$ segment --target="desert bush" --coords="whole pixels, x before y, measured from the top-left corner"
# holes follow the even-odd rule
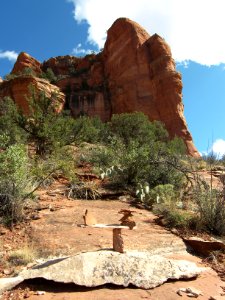
[[[204,183],[205,184],[200,184],[196,185],[193,191],[193,198],[198,207],[198,209],[200,216],[200,226],[205,229],[212,233],[219,235],[225,235],[225,198],[224,189],[223,191],[213,188],[211,188],[208,184]]]
[[[96,187],[96,184],[92,182],[76,182],[78,183],[73,183],[69,186],[67,194],[68,199],[69,198],[77,199],[94,200],[102,198]]]
[[[0,99],[0,113],[1,111],[0,118],[0,137],[1,148],[4,148],[10,145],[12,145],[16,143],[25,143],[26,141],[27,134],[19,127],[15,121],[15,120],[18,115],[17,108],[15,104],[11,98],[10,97],[6,97],[2,99]]]
[[[179,166],[178,162],[181,151],[182,142],[177,138],[172,141],[168,140],[168,134],[162,125],[158,122],[151,123],[143,113],[135,113],[133,114],[128,114],[114,115],[111,122],[108,125],[108,138],[105,143],[105,147],[95,150],[90,161],[97,166],[102,173],[106,174],[108,169],[114,167],[113,172],[108,173],[111,180],[124,187],[129,186],[136,188],[139,183],[142,184],[147,182],[150,188],[160,184],[172,184],[177,188],[181,181],[183,176],[178,170]]]
[[[147,116],[143,113],[139,112],[133,113],[125,113],[121,114],[113,115],[111,120],[109,123],[109,127],[111,135],[117,139],[121,140],[123,144],[128,145],[133,139],[140,145],[146,144],[150,141],[168,141],[168,134],[163,125],[159,121],[151,122],[149,121]]]
[[[96,143],[103,142],[107,137],[107,125],[102,122],[99,117],[94,117],[92,118],[84,116],[75,119],[73,130],[74,142],[78,145],[79,145],[84,142],[89,143]]]
[[[0,203],[1,201],[0,210],[0,218],[3,223],[10,224],[14,222],[20,221],[23,217],[23,213],[24,197],[30,190],[32,185],[29,177],[28,162],[28,157],[27,152],[24,145],[20,145],[16,144],[16,145],[9,146],[6,150],[0,152]]]
[[[35,183],[37,187],[41,186],[45,187],[49,185],[53,182],[55,178],[62,175],[66,177],[69,181],[74,182],[76,179],[75,171],[76,165],[73,155],[70,148],[65,146],[61,148],[56,148],[51,154],[44,158],[37,156],[32,159],[32,163],[30,166],[30,172]]]
[[[190,212],[180,209],[179,209],[173,205],[169,204],[157,204],[153,206],[153,212],[157,215],[161,217],[163,217],[164,223],[167,226],[172,228],[187,229],[196,229],[198,225],[199,219],[196,215]]]
[[[17,141],[17,132],[22,133],[26,137],[28,142],[34,144],[36,153],[38,155],[45,155],[52,152],[56,147],[60,147],[72,143],[74,140],[73,127],[74,129],[74,119],[68,116],[64,116],[60,113],[56,113],[55,101],[53,100],[57,97],[54,93],[49,97],[46,96],[44,92],[38,93],[31,89],[31,97],[27,100],[29,107],[29,113],[25,114],[11,99],[4,99],[2,106],[4,112],[7,117],[7,127],[2,128],[3,132],[6,132],[10,137],[12,141]],[[6,117],[1,116],[0,121],[0,127]],[[8,128],[11,128],[12,124],[13,132],[12,134],[8,134]]]
[[[55,83],[57,80],[57,76],[56,76],[51,68],[46,68],[48,69],[39,76],[42,78],[43,78],[47,80],[51,83]]]

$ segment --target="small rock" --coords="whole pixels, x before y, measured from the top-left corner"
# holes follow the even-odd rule
[[[200,290],[198,290],[192,287],[187,287],[189,288],[180,288],[177,292],[178,295],[181,296],[182,296],[182,293],[187,293],[185,294],[189,297],[196,298],[200,295],[204,295],[203,294]]]
[[[5,244],[4,246],[3,244],[4,249],[8,250],[12,250],[12,248],[9,244]]]
[[[13,272],[13,270],[8,269],[4,269],[6,270],[3,270],[4,275],[11,275]]]
[[[24,300],[25,299],[30,297],[30,293],[28,292],[26,292],[23,296]]]
[[[41,218],[39,215],[33,215],[31,216],[32,220],[37,220]]]
[[[1,228],[0,231],[0,235],[5,235],[7,232],[7,230],[3,228]]]
[[[45,295],[47,293],[44,291],[39,291],[35,292],[35,295]]]
[[[188,293],[194,295],[192,296],[197,298],[199,295],[203,295],[202,291],[196,289],[192,287],[188,287],[186,290]]]
[[[169,231],[172,231],[170,232],[176,235],[180,234],[179,233],[177,229],[173,228]]]
[[[36,263],[32,262],[33,263],[28,263],[26,267],[28,269],[29,269],[36,265]]]

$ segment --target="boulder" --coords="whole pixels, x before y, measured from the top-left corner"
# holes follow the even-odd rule
[[[19,276],[14,278],[15,284],[14,286],[26,279],[43,278],[48,280],[52,280],[56,282],[69,283],[73,283],[80,286],[93,287],[100,286],[109,283],[126,287],[132,285],[144,289],[149,289],[161,285],[168,280],[190,279],[197,276],[205,269],[197,267],[195,263],[183,260],[177,260],[157,255],[151,255],[147,252],[142,252],[136,251],[123,253],[101,250],[102,251],[81,253],[70,257],[59,258],[54,260],[47,261],[30,269],[22,271]],[[12,287],[12,283],[13,279],[9,279],[9,287],[7,284],[7,279],[0,279],[0,293]]]
[[[204,240],[198,237],[188,237],[190,238],[185,238],[183,239],[186,244],[187,245],[191,247],[197,254],[205,256],[209,256],[212,251],[223,250],[225,250],[225,244],[221,241],[215,239],[209,240]]]

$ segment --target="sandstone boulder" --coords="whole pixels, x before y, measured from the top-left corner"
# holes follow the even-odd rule
[[[47,261],[30,269],[21,272],[18,277],[14,278],[15,282],[14,286],[26,279],[42,278],[64,283],[74,283],[81,286],[92,287],[100,286],[109,283],[126,287],[131,284],[142,289],[149,289],[161,285],[169,279],[175,280],[192,278],[198,276],[204,269],[196,266],[195,263],[183,260],[170,259],[159,255],[151,255],[147,252],[139,252],[137,251],[122,253],[101,250],[103,251],[80,253],[73,256]],[[0,293],[8,288],[6,279],[0,279]],[[9,288],[12,288],[12,283],[13,279],[9,279]]]

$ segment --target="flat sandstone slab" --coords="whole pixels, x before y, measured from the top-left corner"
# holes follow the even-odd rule
[[[132,251],[123,253],[102,250],[100,251],[82,253],[72,256],[48,261],[36,266],[32,269],[23,271],[19,274],[19,277],[15,277],[15,286],[26,279],[42,278],[64,283],[73,283],[80,286],[93,287],[100,286],[109,283],[126,287],[131,284],[142,289],[148,289],[156,287],[171,279],[176,280],[196,277],[205,269],[197,267],[195,263],[183,260],[178,260],[158,255],[151,255],[147,252]],[[0,278],[0,293],[12,287],[12,278],[10,278],[8,287],[6,280],[3,283]]]

